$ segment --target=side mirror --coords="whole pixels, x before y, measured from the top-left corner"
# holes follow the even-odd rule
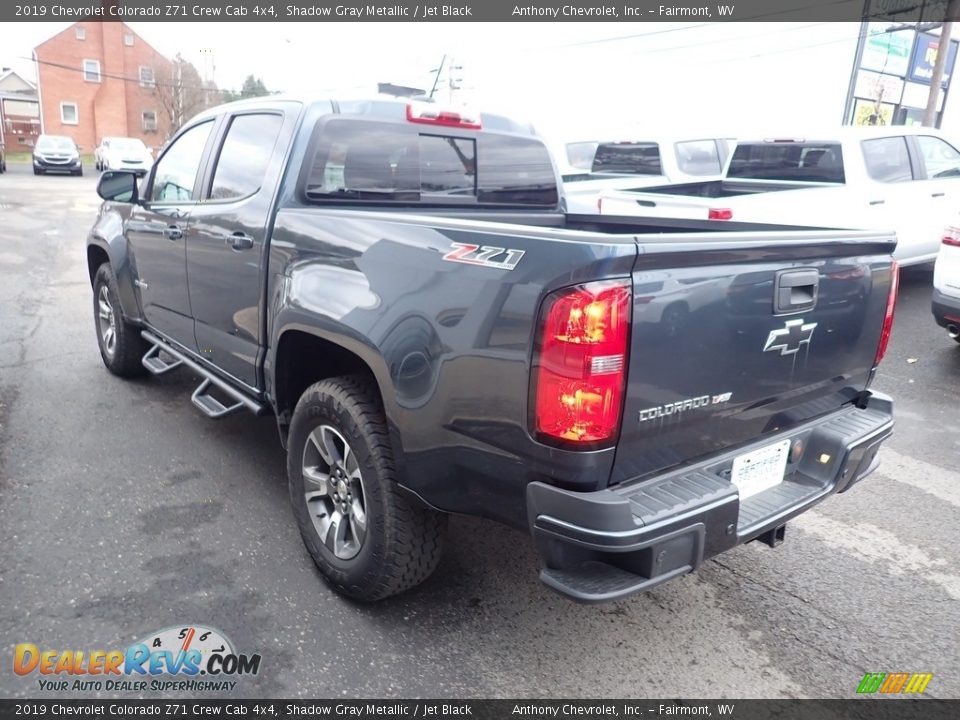
[[[137,178],[135,173],[126,171],[106,171],[100,177],[97,188],[98,195],[103,199],[109,201],[133,203],[137,202],[139,198],[138,193]]]

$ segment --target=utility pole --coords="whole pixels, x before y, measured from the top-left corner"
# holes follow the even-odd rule
[[[180,54],[178,53],[175,61],[176,65],[175,94],[174,102],[175,114],[175,123],[178,130],[183,124],[183,109],[182,86],[182,68],[183,60]]]
[[[954,20],[960,8],[960,0],[949,0],[939,38],[937,55],[932,73],[930,90],[922,124],[928,127],[936,126],[937,108],[944,73],[949,52]]]
[[[463,66],[454,64],[452,58],[448,67],[448,100],[452,103],[453,99],[453,95],[455,91],[460,89],[461,85],[457,84],[462,81],[462,78],[454,77],[454,71],[462,70]]]

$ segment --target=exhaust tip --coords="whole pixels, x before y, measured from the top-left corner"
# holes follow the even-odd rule
[[[956,340],[960,335],[960,326],[950,323],[946,327],[949,337]]]

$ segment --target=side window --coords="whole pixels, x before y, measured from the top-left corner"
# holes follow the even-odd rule
[[[960,152],[947,142],[939,138],[931,136],[919,135],[916,139],[924,159],[927,177],[932,178],[955,177],[960,176]]]
[[[231,199],[247,197],[259,191],[266,173],[267,167],[282,126],[282,116],[275,114],[252,114],[236,116],[232,120],[218,157],[209,199]]]
[[[719,175],[722,171],[722,163],[716,141],[712,140],[681,141],[676,144],[676,150],[678,165],[681,171],[687,174],[696,176],[713,175]]]
[[[861,145],[868,174],[874,180],[887,183],[910,181],[913,177],[905,137],[889,137],[862,141]]]
[[[154,176],[150,197],[150,201],[163,202],[178,202],[191,201],[193,189],[205,146],[213,125],[212,119],[195,126],[179,137],[158,162]]]

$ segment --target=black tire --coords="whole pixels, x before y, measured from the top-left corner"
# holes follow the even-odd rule
[[[33,169],[33,173],[36,177],[37,176],[42,174],[40,170],[38,168],[34,167]]]
[[[81,176],[83,175],[83,171],[82,168],[73,172],[73,175],[77,176]]]
[[[145,375],[147,371],[142,364],[142,358],[149,348],[148,343],[141,337],[139,328],[125,321],[122,316],[116,279],[109,263],[104,263],[98,269],[94,279],[93,290],[93,303],[95,326],[100,353],[104,364],[111,373],[120,377],[129,378]],[[112,319],[112,324],[103,317],[101,305],[102,292],[106,293]],[[113,332],[112,352],[104,328],[105,324],[111,325]]]
[[[304,542],[316,565],[336,590],[358,601],[372,602],[400,593],[421,583],[435,571],[441,557],[447,516],[414,503],[398,487],[382,404],[375,383],[366,376],[346,376],[321,381],[309,387],[300,398],[293,415],[288,438],[288,473],[290,497],[294,514]],[[311,435],[322,427],[333,428],[349,446],[361,477],[361,494],[366,522],[365,534],[354,557],[340,558],[321,538],[315,519],[326,517],[313,511],[306,501],[308,482],[304,476],[304,464]],[[328,489],[327,498],[334,497]]]

